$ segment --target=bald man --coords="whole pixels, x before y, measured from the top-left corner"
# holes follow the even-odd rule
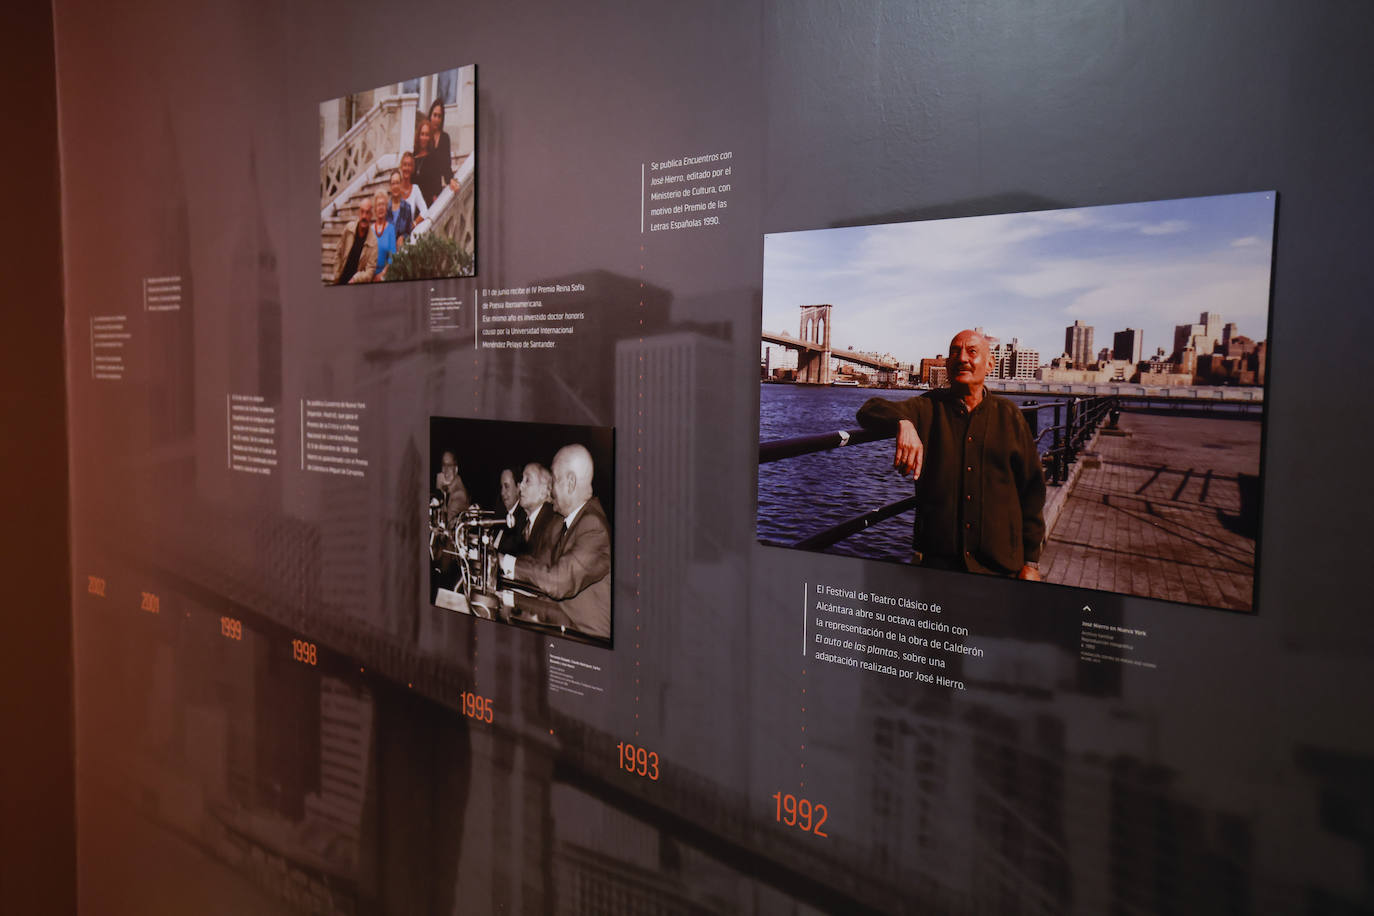
[[[334,282],[338,284],[369,282],[373,279],[377,261],[377,241],[371,230],[373,211],[373,198],[366,197],[360,202],[357,218],[348,223],[340,237],[336,251],[336,274]]]
[[[918,507],[913,543],[913,562],[930,568],[955,569],[1038,581],[1038,563],[1045,535],[1043,516],[1046,488],[1038,451],[1027,423],[1015,404],[988,391],[984,384],[992,358],[987,340],[975,331],[963,330],[951,341],[947,362],[950,386],[899,402],[873,397],[862,406],[857,417],[863,427],[897,434],[893,467],[914,480]]]
[[[545,555],[503,556],[501,562],[503,574],[530,584],[558,602],[559,609],[568,617],[573,628],[590,636],[609,639],[611,631],[611,548],[610,527],[604,511],[592,490],[594,467],[590,453],[584,446],[573,444],[559,450],[552,463],[552,507],[563,516],[562,530]]]

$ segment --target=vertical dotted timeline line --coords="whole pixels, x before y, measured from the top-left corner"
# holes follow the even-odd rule
[[[807,603],[809,596],[809,583],[804,583],[803,600],[802,604],[804,627],[803,657],[800,686],[800,703],[801,719],[800,726],[799,789],[805,789],[805,771],[807,716],[808,699],[807,692],[807,647],[805,642]]]
[[[635,421],[636,473],[635,516],[636,522],[635,583],[635,679],[634,736],[639,737],[640,703],[642,692],[640,653],[642,637],[641,570],[641,559],[643,524],[642,511],[643,455],[643,419],[644,357],[642,345],[637,354],[636,417]],[[639,285],[641,291],[638,310],[639,314],[638,323],[642,330],[637,342],[643,344],[642,334],[644,301],[643,296],[644,282],[643,277],[644,263],[639,264],[641,277]],[[644,256],[645,246],[640,244],[641,260]]]
[[[480,349],[478,339],[479,316],[481,305],[478,300],[482,297],[475,295],[473,312],[474,318],[474,341],[473,360],[472,417],[479,417],[480,360]],[[476,692],[478,685],[478,652],[480,640],[479,634],[481,628],[477,625],[475,617],[469,621],[472,637],[472,654],[471,691]],[[485,578],[486,572],[484,568],[480,573]],[[463,558],[460,562],[467,562]]]

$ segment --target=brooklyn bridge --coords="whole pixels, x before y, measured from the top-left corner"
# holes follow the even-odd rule
[[[801,306],[799,336],[793,337],[784,333],[774,334],[765,330],[762,334],[763,342],[778,345],[798,352],[797,381],[801,383],[828,385],[834,381],[834,368],[831,360],[841,360],[878,370],[895,370],[899,363],[858,353],[852,350],[834,349],[831,338],[832,322],[831,316],[832,304]]]

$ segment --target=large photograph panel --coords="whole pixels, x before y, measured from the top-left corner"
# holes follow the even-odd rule
[[[476,239],[475,234],[476,66],[468,65],[363,91],[324,102],[320,107],[321,280],[326,286],[402,280],[426,280],[476,275]]]
[[[1268,192],[1113,206],[775,234],[766,237],[761,372],[758,538],[766,544],[1026,579],[1234,610],[1253,611],[1275,195]]]

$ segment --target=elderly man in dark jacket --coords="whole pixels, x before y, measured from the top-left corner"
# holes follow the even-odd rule
[[[947,363],[951,386],[900,402],[873,397],[862,406],[857,417],[863,427],[897,433],[894,467],[915,479],[918,508],[912,561],[925,566],[1039,580],[1038,563],[1045,535],[1043,513],[1046,491],[1042,467],[1030,430],[1017,405],[988,391],[984,384],[991,358],[987,341],[975,331],[963,330],[951,341]]]

